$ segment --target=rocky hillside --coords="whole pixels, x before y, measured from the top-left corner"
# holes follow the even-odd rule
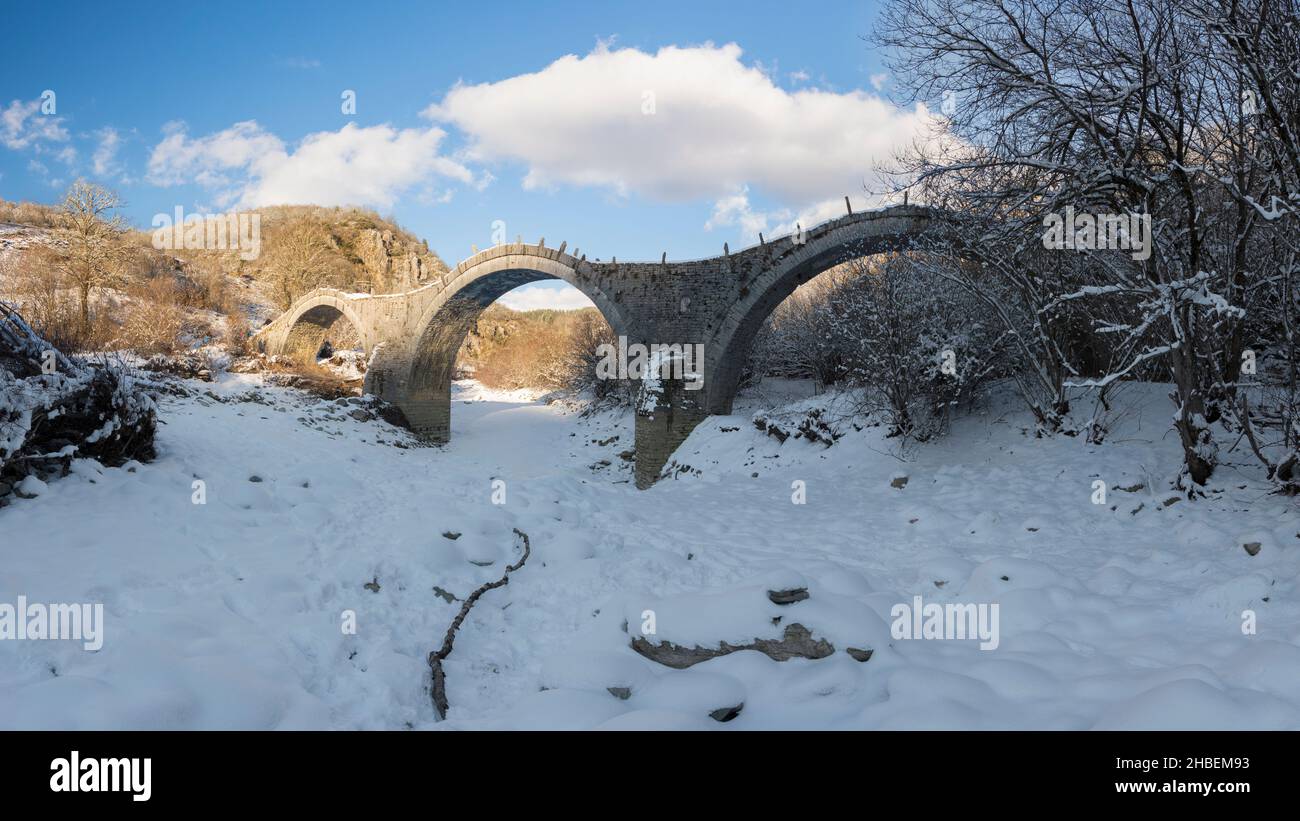
[[[221,266],[226,274],[247,280],[268,281],[275,276],[275,266],[285,262],[281,246],[293,229],[309,229],[318,245],[319,257],[313,260],[322,280],[318,284],[377,293],[390,293],[416,288],[449,268],[440,256],[409,231],[368,209],[308,206],[276,206],[257,209],[261,219],[261,255],[248,262],[229,252],[178,249],[160,251],[153,247],[151,229],[132,230],[127,239],[150,258],[148,267],[154,272],[172,268],[185,274],[193,267]],[[33,247],[52,243],[51,232],[59,223],[59,208],[31,202],[15,203],[0,199],[0,257],[14,255]]]
[[[444,261],[421,240],[394,222],[366,209],[310,206],[278,206],[259,209],[264,244],[262,257],[251,262],[242,262],[239,273],[261,278],[276,261],[276,238],[295,224],[308,223],[322,230],[320,236],[328,258],[323,268],[329,271],[338,285],[376,293],[398,292],[418,287],[449,268]]]
[[[66,206],[0,201],[0,298],[15,303],[49,339],[69,350],[94,350],[139,347],[144,334],[150,354],[225,336],[236,342],[286,308],[294,299],[316,287],[333,287],[351,291],[387,293],[418,288],[448,269],[442,259],[421,240],[391,220],[365,209],[309,206],[279,206],[260,209],[255,259],[244,259],[240,251],[175,247],[169,231],[167,247],[157,248],[153,229],[122,226],[126,231],[113,237],[103,250],[104,267],[84,301],[90,302],[89,319],[79,315],[76,277],[67,266]]]

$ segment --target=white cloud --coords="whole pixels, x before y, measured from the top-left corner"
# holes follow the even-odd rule
[[[40,114],[41,100],[26,102],[12,100],[8,107],[0,111],[0,142],[10,149],[19,150],[45,142],[66,142],[69,138],[68,132],[62,125],[63,119],[52,114],[48,115]]]
[[[268,168],[288,159],[283,142],[276,136],[262,130],[255,121],[243,121],[222,131],[197,139],[190,139],[184,123],[172,122],[164,126],[164,139],[153,148],[148,164],[147,180],[155,185],[166,186],[188,183],[196,183],[206,188],[227,188],[236,184],[236,178],[242,178],[249,174],[260,175],[259,169]]]
[[[594,303],[573,286],[567,284],[535,283],[517,288],[499,298],[499,303],[513,310],[524,311],[544,309],[571,310],[594,307]]]
[[[739,227],[746,240],[756,239],[759,233],[767,229],[769,214],[753,210],[748,195],[747,187],[738,192],[721,199],[715,203],[713,212],[710,218],[705,224],[705,229],[711,231],[719,227]]]
[[[771,215],[773,219],[779,221],[773,227],[771,236],[775,237],[793,233],[800,227],[806,230],[831,219],[844,216],[848,213],[844,197],[836,197],[817,202],[800,209],[796,212],[784,211]],[[883,206],[886,202],[880,197],[860,195],[850,195],[850,203],[856,213]]]
[[[888,78],[888,73],[880,73],[870,75],[870,81],[873,87],[877,91],[882,90]]]
[[[585,57],[564,56],[537,72],[490,83],[457,86],[424,113],[431,119],[456,126],[469,137],[468,157],[482,161],[513,160],[526,164],[525,188],[565,185],[605,187],[621,194],[636,193],[659,201],[725,200],[748,188],[765,199],[794,209],[860,190],[897,152],[923,135],[930,122],[924,111],[907,112],[866,91],[836,93],[809,87],[791,91],[778,87],[766,72],[742,62],[739,45],[666,47],[653,54],[630,48],[611,50],[602,44]],[[649,95],[653,95],[653,114],[643,113]]]
[[[255,121],[246,121],[201,138],[190,138],[183,124],[168,124],[165,137],[153,150],[149,162],[148,181],[164,186],[192,182],[214,190],[218,204],[251,207],[275,204],[306,203],[325,205],[365,205],[387,209],[405,191],[443,178],[473,185],[475,176],[463,165],[438,153],[445,133],[441,128],[397,129],[387,125],[361,127],[351,122],[337,131],[309,134],[292,150],[278,137],[262,129]]]
[[[747,190],[716,201],[712,215],[705,225],[706,231],[721,227],[737,227],[743,242],[754,243],[762,232],[768,240],[794,233],[801,227],[806,230],[832,219],[844,216],[848,213],[844,197],[828,198],[800,209],[780,208],[765,211],[755,209],[749,199]],[[883,206],[886,202],[881,196],[849,195],[850,204],[856,213]]]
[[[117,161],[117,153],[122,143],[122,138],[119,132],[111,127],[105,127],[94,132],[94,136],[99,140],[92,157],[93,171],[96,176],[105,177],[119,174],[121,169]]]
[[[403,190],[436,177],[471,183],[474,175],[464,166],[437,153],[444,134],[440,128],[395,130],[388,126],[359,127],[349,123],[338,131],[313,134],[303,140],[297,151],[263,171],[256,183],[244,192],[245,204],[256,205],[290,202],[306,202],[322,204],[357,204],[389,207]]]

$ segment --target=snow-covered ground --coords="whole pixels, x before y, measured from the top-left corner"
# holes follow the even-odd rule
[[[1272,496],[1243,456],[1218,471],[1208,499],[1175,501],[1167,481],[1179,463],[1161,387],[1133,386],[1125,398],[1135,406],[1104,445],[1027,436],[1027,419],[1010,400],[957,423],[949,438],[899,454],[877,427],[852,428],[832,447],[762,434],[749,419],[773,394],[703,423],[677,453],[680,474],[640,493],[631,485],[632,418],[495,396],[473,383],[457,384],[450,446],[406,448],[407,436],[344,403],[321,403],[290,390],[258,387],[257,376],[228,376],[188,398],[163,398],[157,462],[114,470],[79,462],[76,473],[0,510],[0,602],[103,602],[106,622],[102,649],[90,653],[72,641],[0,640],[0,728],[1300,728],[1300,523],[1293,500]],[[658,625],[654,639],[707,646],[777,637],[796,620],[835,646],[831,656],[778,662],[748,649],[677,671],[651,662],[629,649],[650,611]],[[998,603],[997,649],[981,649],[979,640],[902,640],[891,635],[891,609],[920,595],[926,603]],[[518,557],[512,527],[530,534],[533,555],[507,586],[487,593],[469,615],[447,664],[450,717],[439,724],[429,703],[427,659],[460,606],[460,599]],[[773,605],[765,591],[806,586],[807,600]],[[709,714],[744,703],[739,716],[722,724]],[[1243,633],[1243,611],[1255,613],[1255,635]],[[1097,479],[1107,483],[1106,504],[1094,504]],[[872,650],[867,662],[847,654],[847,647]],[[355,612],[356,634],[347,634],[345,611]],[[198,479],[207,503],[194,504]]]

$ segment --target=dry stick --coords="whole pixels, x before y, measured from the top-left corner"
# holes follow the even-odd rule
[[[445,719],[449,707],[446,696],[445,679],[442,663],[452,651],[456,632],[479,597],[489,590],[506,585],[510,574],[523,566],[530,554],[530,543],[528,535],[517,528],[513,528],[513,532],[522,539],[524,548],[523,554],[517,563],[507,566],[504,574],[500,579],[480,586],[465,600],[457,616],[453,621],[447,631],[442,646],[438,651],[430,653],[428,661],[432,671],[432,683],[431,692],[434,709],[440,721]]]

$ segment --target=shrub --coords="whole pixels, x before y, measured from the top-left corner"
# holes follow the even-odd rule
[[[124,345],[142,356],[161,353],[173,353],[178,349],[180,337],[185,328],[185,316],[181,301],[181,290],[174,278],[163,276],[136,283],[128,288],[129,300],[125,308],[120,338]]]

